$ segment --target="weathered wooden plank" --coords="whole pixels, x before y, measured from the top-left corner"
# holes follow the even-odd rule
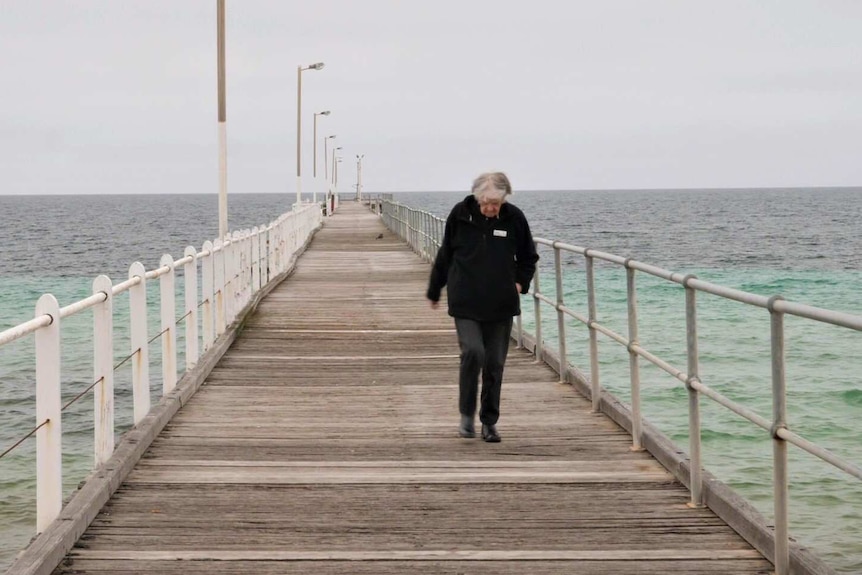
[[[753,549],[717,550],[641,549],[637,550],[581,551],[549,550],[488,551],[484,550],[432,550],[352,551],[348,552],[326,551],[321,552],[307,551],[272,550],[264,551],[244,550],[166,551],[138,551],[134,550],[114,551],[107,550],[93,551],[77,551],[73,554],[91,559],[169,561],[198,561],[202,560],[225,561],[382,561],[424,561],[428,560],[447,561],[551,561],[559,560],[578,561],[603,561],[698,560],[755,559],[758,555]]]
[[[356,575],[430,574],[513,575],[549,575],[568,574],[591,575],[630,575],[634,573],[649,575],[685,574],[690,575],[749,575],[753,573],[766,574],[762,559],[738,560],[652,561],[508,561],[470,562],[456,561],[374,561],[360,562],[338,561],[227,561],[216,564],[212,561],[115,561],[74,558],[74,567],[68,566],[58,573],[105,573],[133,575],[172,574],[206,574],[245,575],[252,573],[259,575],[309,575],[342,575],[349,573]]]

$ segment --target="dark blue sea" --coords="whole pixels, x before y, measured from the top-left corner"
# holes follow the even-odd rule
[[[862,188],[832,189],[634,190],[604,191],[516,191],[510,200],[526,213],[534,235],[606,251],[746,291],[862,315]],[[215,195],[117,195],[113,196],[0,196],[0,331],[30,319],[38,296],[50,292],[65,306],[88,295],[93,278],[106,273],[116,282],[126,278],[130,264],[138,260],[151,270],[165,252],[178,258],[188,244],[198,248],[217,234],[217,199]],[[788,400],[791,429],[860,466],[862,462],[862,334],[797,318],[786,319]],[[768,313],[706,295],[699,299],[701,380],[767,418],[771,417],[771,381]],[[791,532],[842,572],[862,573],[862,487],[858,481],[791,447]],[[703,399],[704,465],[771,517],[771,441],[767,433]],[[0,568],[4,568],[35,531],[33,440],[0,461]],[[640,342],[645,348],[685,370],[684,300],[678,287],[644,277],[639,284]],[[34,425],[31,340],[0,348],[0,452]],[[679,382],[650,365],[640,367],[644,416],[683,446],[687,446],[686,391]],[[91,405],[64,415],[65,484],[70,492],[92,466]],[[284,195],[243,194],[229,198],[230,229],[264,225],[289,209],[295,198]],[[597,267],[600,321],[625,334],[625,274],[609,265]],[[70,394],[87,382],[92,352],[74,342],[92,327],[86,319],[64,325],[64,386],[69,379]],[[602,383],[620,398],[628,400],[628,354],[613,341],[600,342]],[[443,217],[467,192],[395,193],[396,200]],[[568,253],[564,258],[564,288],[567,305],[584,312],[583,259]],[[569,360],[588,372],[586,328],[572,324]],[[552,289],[553,253],[541,250],[540,280],[544,290]],[[525,305],[524,325],[531,329],[535,319]]]

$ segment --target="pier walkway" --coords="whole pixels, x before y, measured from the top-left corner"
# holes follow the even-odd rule
[[[315,236],[292,276],[267,295],[197,393],[176,413],[55,573],[299,573],[418,573],[577,574],[682,573],[760,574],[771,572],[773,566],[707,508],[688,508],[689,492],[648,453],[630,451],[630,436],[604,415],[590,412],[590,403],[527,352],[512,346],[507,364],[499,429],[503,439],[499,445],[457,438],[457,345],[451,318],[442,310],[431,310],[423,298],[429,267],[371,213],[358,204],[345,203]]]

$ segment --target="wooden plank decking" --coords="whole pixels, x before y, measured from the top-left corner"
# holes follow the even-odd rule
[[[457,438],[457,348],[453,326],[444,310],[431,311],[423,297],[429,268],[361,206],[346,204],[318,233],[293,275],[264,300],[198,393],[175,416],[55,573],[402,573],[611,574],[634,573],[769,573],[772,566],[708,509],[689,509],[687,491],[647,453],[630,452],[628,435],[603,415],[591,413],[589,403],[523,350],[511,349],[505,376],[499,445]]]

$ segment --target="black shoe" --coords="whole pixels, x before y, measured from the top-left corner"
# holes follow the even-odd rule
[[[485,442],[496,443],[500,442],[501,438],[496,429],[495,424],[482,424],[482,437]]]
[[[473,417],[462,414],[459,429],[459,436],[463,438],[472,438],[476,437]]]

